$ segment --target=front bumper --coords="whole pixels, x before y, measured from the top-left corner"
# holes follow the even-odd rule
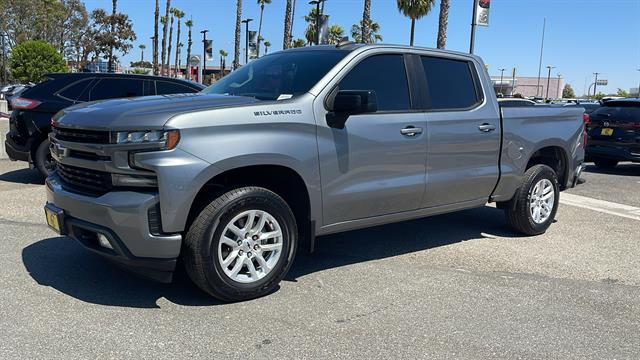
[[[623,161],[640,162],[640,145],[635,147],[636,151],[630,146],[622,146],[600,145],[595,145],[589,145],[586,150],[586,154],[589,160],[593,160],[593,158],[597,157]]]
[[[162,282],[170,282],[179,255],[182,238],[181,234],[170,234],[152,235],[150,229],[149,210],[157,206],[160,197],[155,192],[113,191],[96,198],[82,195],[64,190],[56,173],[46,180],[47,194],[47,206],[61,212],[61,233],[74,239],[91,251],[109,259],[143,276]],[[100,246],[97,235],[102,234],[107,238],[113,249]]]

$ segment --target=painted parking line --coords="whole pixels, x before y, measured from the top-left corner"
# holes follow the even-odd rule
[[[618,216],[632,219],[640,221],[640,208],[633,206],[586,197],[567,193],[565,192],[560,195],[560,203],[568,205],[592,210],[604,213]]]

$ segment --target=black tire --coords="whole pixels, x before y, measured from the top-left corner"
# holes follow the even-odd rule
[[[619,161],[617,160],[601,158],[596,158],[593,160],[596,167],[604,169],[612,169],[616,167]]]
[[[275,290],[280,282],[286,275],[295,257],[298,240],[298,233],[294,215],[285,201],[278,195],[266,189],[257,187],[244,187],[229,191],[210,202],[196,216],[189,229],[185,238],[182,256],[187,273],[194,283],[203,290],[214,297],[227,302],[248,300],[265,295]],[[243,212],[252,209],[263,210],[273,216],[280,226],[282,231],[282,252],[274,267],[262,278],[252,283],[243,283],[235,281],[224,272],[218,258],[218,244],[225,227],[234,217]]]
[[[559,188],[557,176],[554,170],[546,165],[535,165],[526,171],[523,178],[522,183],[510,203],[506,205],[505,213],[508,224],[516,231],[529,235],[538,235],[544,233],[554,220],[557,210],[559,202]],[[531,196],[531,192],[537,183],[543,179],[546,179],[550,181],[553,187],[554,193],[554,203],[549,217],[543,223],[536,223],[533,219],[530,209],[529,201]]]
[[[49,176],[55,169],[55,162],[51,156],[50,149],[50,142],[47,138],[38,145],[38,146],[35,152],[34,164],[37,170],[45,177]]]

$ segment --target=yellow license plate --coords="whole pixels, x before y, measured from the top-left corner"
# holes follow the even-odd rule
[[[47,223],[52,229],[58,233],[60,233],[60,220],[58,214],[45,207],[45,211]]]
[[[602,128],[601,131],[601,135],[606,136],[611,136],[613,133],[614,129],[610,128]]]

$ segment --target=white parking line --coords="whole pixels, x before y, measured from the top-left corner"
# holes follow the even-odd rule
[[[562,193],[560,196],[560,203],[572,206],[584,208],[604,213],[618,216],[632,219],[640,221],[640,208],[628,205],[611,202],[567,193]]]

